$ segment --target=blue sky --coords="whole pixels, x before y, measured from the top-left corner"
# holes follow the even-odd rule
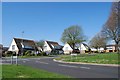
[[[9,46],[11,42],[13,37],[17,37],[21,38],[22,36],[22,31],[24,31],[23,38],[35,40],[47,40],[56,41],[62,44],[60,40],[62,34],[65,28],[66,28],[72,25],[78,25],[82,27],[84,34],[88,37],[88,41],[90,39],[97,33],[101,30],[103,24],[104,24],[108,17],[110,12],[111,4],[110,2],[84,2],[86,3],[80,2],[58,2],[48,2],[46,3],[40,2],[34,3],[36,2],[25,2],[21,3],[20,2],[16,3],[3,3],[2,6],[2,26],[3,40],[2,42],[4,46]]]
[[[0,1],[0,45],[2,42],[2,3]]]

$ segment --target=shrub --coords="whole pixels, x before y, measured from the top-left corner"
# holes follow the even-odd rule
[[[31,55],[29,56],[35,56],[34,52],[33,52],[29,54]]]
[[[42,57],[43,56],[47,56],[47,55],[45,52],[41,52]]]
[[[52,52],[53,53],[49,53],[52,55],[58,55],[58,53]]]
[[[98,53],[98,51],[95,51],[95,53]]]
[[[30,56],[31,55],[31,51],[27,50],[26,52],[25,50],[25,56]]]
[[[24,56],[35,56],[35,53],[29,50],[28,50],[24,52]]]
[[[42,56],[42,54],[40,53],[38,53],[37,56]]]
[[[7,55],[4,53],[2,53],[2,57],[5,57]]]
[[[12,51],[8,51],[5,53],[5,57],[6,55],[8,57],[13,55],[13,52]]]

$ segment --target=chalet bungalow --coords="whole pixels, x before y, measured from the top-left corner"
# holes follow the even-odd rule
[[[79,48],[81,54],[82,53],[86,53],[90,52],[91,49],[90,48],[87,44],[83,43],[82,42]]]
[[[102,47],[98,49],[95,49],[95,48],[91,48],[91,50],[92,52],[97,52],[98,51],[98,52],[116,52],[115,48],[116,46],[115,45],[106,45],[106,48],[102,48]],[[120,46],[120,45],[119,46]],[[120,48],[120,47],[119,47]]]
[[[107,45],[106,48],[106,52],[116,52],[115,47],[117,46],[115,45]],[[119,48],[120,50],[120,46],[119,44]]]
[[[35,43],[33,40],[22,39],[18,38],[13,38],[13,39],[8,50],[8,51],[12,51],[17,53],[15,54],[21,55],[22,53],[23,52],[29,50],[32,52],[36,52],[37,50]]]
[[[67,43],[66,43],[63,48],[64,54],[77,53],[84,53],[89,52],[90,48],[84,43],[82,43],[78,49],[77,46],[73,52],[73,48]]]
[[[73,50],[71,46],[67,43],[66,43],[63,48],[64,54],[69,54],[73,52]]]
[[[50,41],[44,41],[43,51],[47,53],[48,54],[52,53],[56,53],[60,54],[63,53],[62,48],[63,47],[56,42]]]
[[[95,53],[100,52],[104,52],[105,51],[103,47],[102,47],[98,49],[94,48],[91,48],[91,52]]]

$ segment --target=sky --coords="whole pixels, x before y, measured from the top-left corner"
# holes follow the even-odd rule
[[[59,44],[63,44],[62,43],[60,40],[61,37],[64,30],[65,29],[73,25],[77,25],[81,26],[84,33],[87,36],[88,40],[88,41],[96,34],[102,29],[102,26],[106,21],[109,15],[111,6],[112,3],[110,2],[17,2],[11,3],[13,2],[7,3],[9,2],[6,2],[2,3],[2,42],[4,46],[9,46],[11,42],[13,37],[29,39],[37,41],[40,40],[46,40],[55,41],[59,43]],[[24,32],[22,36],[22,34],[23,30]]]
[[[0,44],[2,41],[2,3],[0,1]]]

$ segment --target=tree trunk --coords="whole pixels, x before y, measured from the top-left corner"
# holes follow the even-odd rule
[[[72,44],[73,48],[73,54],[75,50],[75,44],[74,43]]]
[[[116,41],[115,40],[116,46],[115,44],[115,49],[117,53],[120,53],[119,51],[118,44],[120,42]]]
[[[81,53],[81,43],[80,45],[80,55]]]

